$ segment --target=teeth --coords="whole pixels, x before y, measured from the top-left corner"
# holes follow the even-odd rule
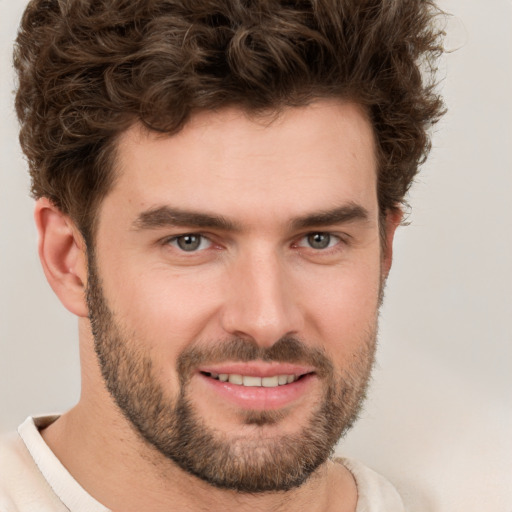
[[[228,378],[228,381],[233,384],[242,385],[243,383],[243,378],[241,375],[235,374],[230,374]]]
[[[236,374],[219,374],[211,372],[208,376],[222,382],[228,382],[237,385],[242,385],[248,387],[277,387],[295,382],[300,377],[295,375],[278,375],[267,377],[248,376]]]
[[[278,376],[275,376],[271,377],[266,377],[262,378],[262,386],[265,387],[277,387],[278,385]]]
[[[261,377],[247,376],[243,376],[243,384],[244,386],[253,387],[258,387],[262,385],[262,379]]]
[[[279,375],[278,378],[278,384],[281,385],[287,384],[288,380],[287,379],[287,375]]]

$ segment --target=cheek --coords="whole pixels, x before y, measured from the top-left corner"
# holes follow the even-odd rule
[[[154,267],[141,272],[127,270],[113,274],[108,281],[108,290],[113,291],[107,296],[112,298],[111,307],[122,324],[151,350],[156,350],[164,358],[166,353],[173,356],[181,351],[192,341],[200,337],[209,321],[215,313],[218,298],[214,292],[217,278],[213,272],[207,273],[199,271],[182,273],[176,272],[164,267]]]
[[[115,312],[117,321],[125,327],[125,331],[164,362],[172,362],[187,346],[196,341],[221,339],[225,334],[220,327],[219,318],[225,303],[229,280],[232,273],[224,265],[199,267],[176,270],[162,263],[149,264],[145,261],[134,262],[127,258],[116,261],[103,261],[103,268],[109,268],[110,272],[102,272],[104,292],[110,308]],[[302,265],[288,272],[285,285],[288,289],[286,294],[303,315],[304,331],[297,334],[307,340],[322,343],[327,351],[343,356],[354,352],[375,325],[381,276],[378,251],[364,251],[357,256],[335,266]]]
[[[349,354],[355,351],[368,337],[375,329],[378,311],[380,287],[380,265],[372,265],[356,264],[333,270],[321,280],[314,280],[303,287],[303,295],[307,298],[309,306],[304,309],[309,312],[309,325],[316,331],[312,334],[323,342],[327,351],[339,354]]]

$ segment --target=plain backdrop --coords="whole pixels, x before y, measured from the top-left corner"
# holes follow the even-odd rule
[[[435,129],[433,151],[411,194],[411,225],[400,229],[396,240],[394,264],[388,284],[382,316],[378,361],[369,398],[360,421],[338,448],[340,454],[357,458],[384,474],[398,486],[411,512],[512,512],[512,70],[512,2],[508,0],[443,0],[439,5],[454,15],[447,24],[448,47],[455,50],[442,59],[440,77],[449,113]],[[28,415],[65,410],[77,401],[79,394],[79,367],[75,319],[60,305],[47,284],[39,266],[25,164],[17,143],[17,124],[12,107],[14,82],[11,65],[12,43],[25,0],[0,0],[0,430],[12,429]]]

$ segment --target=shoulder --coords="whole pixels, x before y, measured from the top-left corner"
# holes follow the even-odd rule
[[[18,510],[12,498],[12,489],[15,481],[18,481],[17,486],[20,487],[22,483],[21,481],[23,450],[23,444],[16,433],[13,432],[8,434],[2,434],[0,437],[0,512],[9,512]]]
[[[0,435],[0,512],[45,512],[66,510],[60,501],[55,495],[38,468],[24,441],[18,431]],[[33,429],[36,433],[37,431],[33,421],[30,417],[21,425],[27,430]]]
[[[346,467],[352,474],[356,483],[358,494],[358,498],[356,512],[405,512],[403,501],[395,488],[386,478],[363,464],[353,459],[343,458],[337,458],[336,461]]]

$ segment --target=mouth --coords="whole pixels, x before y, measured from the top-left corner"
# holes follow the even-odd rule
[[[251,375],[244,375],[235,373],[227,374],[229,373],[200,372],[205,376],[221,382],[228,382],[235,385],[249,387],[256,387],[273,388],[286,385],[291,384],[308,375],[308,373],[304,374],[281,374],[263,377]]]
[[[289,406],[299,402],[309,395],[313,391],[318,380],[316,373],[312,368],[289,364],[234,363],[212,368],[200,368],[197,375],[202,383],[208,400],[220,401],[229,403],[245,410],[274,410]]]

